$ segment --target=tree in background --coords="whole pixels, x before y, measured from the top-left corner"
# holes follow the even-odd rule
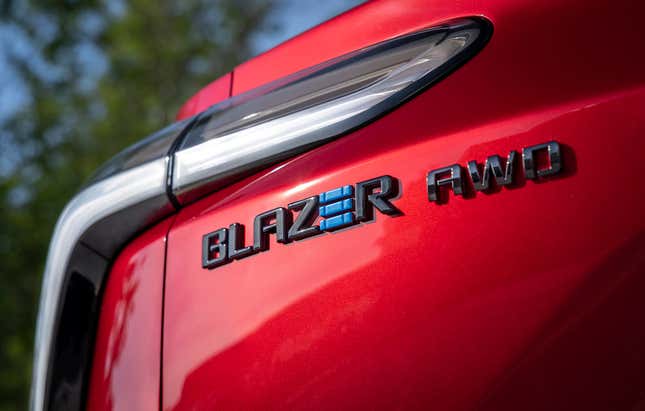
[[[64,205],[98,166],[123,148],[171,122],[180,104],[193,93],[249,56],[252,36],[269,29],[266,17],[274,0],[134,0],[128,1],[70,0],[0,1],[0,54],[18,78],[27,100],[22,110],[5,115],[0,130],[0,410],[22,410],[27,408],[34,330],[41,280],[48,243],[57,217]]]

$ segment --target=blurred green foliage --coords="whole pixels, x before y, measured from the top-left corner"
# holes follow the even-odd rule
[[[266,17],[274,0],[134,0],[128,1],[68,0],[0,1],[0,22],[8,35],[15,35],[15,50],[5,56],[26,87],[29,100],[23,109],[3,120],[0,136],[0,410],[23,410],[27,408],[34,330],[41,279],[48,243],[57,217],[65,204],[99,165],[130,144],[171,122],[179,106],[193,93],[249,56],[252,36],[270,29]]]

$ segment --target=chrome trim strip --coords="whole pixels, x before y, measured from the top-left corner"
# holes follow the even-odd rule
[[[194,116],[171,124],[128,147],[122,151],[98,168],[90,179],[86,186],[88,186],[106,178],[143,164],[163,157],[169,155],[173,145],[186,129],[190,122],[194,120]]]
[[[162,215],[170,213],[172,209],[166,195],[166,172],[168,158],[161,158],[100,181],[77,194],[65,208],[57,222],[49,249],[42,286],[36,332],[30,408],[34,410],[44,410],[46,405],[48,371],[62,288],[65,283],[65,274],[74,246],[81,240],[91,248],[107,254],[112,254],[137,231]],[[110,224],[110,216],[119,215],[119,219],[126,222],[129,227],[125,230],[118,228],[102,235],[90,235],[99,224]],[[139,211],[134,219],[119,213],[129,209],[136,205]]]

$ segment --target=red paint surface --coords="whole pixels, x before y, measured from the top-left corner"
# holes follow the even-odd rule
[[[207,85],[193,96],[180,108],[176,117],[176,120],[181,120],[197,114],[207,109],[212,105],[217,103],[230,97],[232,77],[232,73],[228,73]]]
[[[630,409],[645,396],[645,331],[639,326],[645,307],[645,244],[642,205],[645,195],[643,185],[631,184],[643,148],[645,90],[629,94],[608,95],[436,137],[380,153],[378,147],[397,132],[402,141],[417,134],[397,128],[421,114],[415,107],[425,96],[366,129],[211,196],[181,212],[169,236],[164,357],[164,409],[265,408],[397,408],[471,409],[478,406],[493,409]],[[403,196],[395,202],[405,215],[395,218],[377,214],[376,222],[286,245],[272,243],[269,251],[208,271],[200,268],[200,236],[236,221],[250,227],[255,214],[289,202],[386,173],[401,179]],[[566,147],[564,176],[539,183],[521,182],[517,188],[466,198],[451,197],[446,205],[428,203],[424,181],[426,171],[448,164],[468,161],[538,143],[554,137]],[[622,165],[609,171],[602,164]],[[610,134],[612,144],[600,144]]]
[[[639,180],[645,141],[645,60],[638,43],[644,6],[639,2],[508,0],[494,2],[434,0],[381,0],[359,7],[235,69],[235,94],[332,57],[455,17],[482,14],[494,22],[494,35],[482,53],[435,86],[387,116],[347,136],[230,186],[182,210],[169,233],[164,328],[162,409],[166,410],[386,408],[525,410],[630,410],[643,408],[645,399],[645,331],[641,325],[645,304],[645,222],[642,217],[645,187]],[[159,359],[164,238],[169,220],[141,236],[125,249],[112,268],[103,303],[88,403],[90,409],[159,409]],[[201,268],[201,236],[236,221],[246,225],[248,245],[254,215],[333,188],[385,174],[400,178],[403,195],[393,203],[404,213],[396,218],[378,214],[375,222],[285,245],[272,243],[269,251],[208,271]],[[484,158],[550,140],[560,141],[564,149],[564,173],[537,183],[520,178],[516,186],[455,198],[442,205],[427,202],[425,175],[430,169]],[[188,117],[223,99],[227,75],[189,101],[179,114]]]
[[[88,410],[155,410],[159,408],[161,335],[163,282],[166,234],[172,222],[172,218],[160,223],[142,235],[125,248],[116,260],[109,275],[102,304],[102,310],[97,334],[88,401]]]
[[[637,39],[644,5],[599,1],[518,1],[478,2],[387,0],[365,5],[236,69],[235,93],[354,48],[461,15],[483,14],[492,20],[496,31],[483,52],[440,83],[387,116],[343,138],[226,188],[182,210],[169,235],[164,341],[163,410],[282,408],[286,409],[415,408],[447,410],[486,409],[635,409],[645,398],[645,330],[640,325],[645,307],[645,223],[642,218],[645,186],[637,180],[644,144],[645,60],[632,39]],[[250,229],[255,214],[334,188],[385,174],[400,178],[403,193],[395,203],[404,214],[397,218],[378,214],[375,222],[285,245],[272,243],[269,251],[209,271],[201,268],[201,236],[237,221],[247,226],[246,245],[251,242]],[[431,169],[499,154],[555,139],[564,146],[564,173],[539,183],[520,179],[516,187],[462,197],[451,195],[447,204],[439,205],[427,201],[425,175]]]

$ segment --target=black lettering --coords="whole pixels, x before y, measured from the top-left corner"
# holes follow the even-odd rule
[[[490,174],[492,173],[496,183],[498,186],[502,186],[511,184],[513,180],[513,167],[516,155],[516,151],[511,151],[508,155],[505,168],[502,168],[501,159],[498,155],[494,155],[487,158],[484,164],[483,174],[480,175],[477,163],[474,161],[470,161],[467,163],[470,176],[475,190],[480,191],[487,190],[490,186]]]
[[[318,196],[314,196],[291,203],[287,206],[289,210],[297,211],[298,214],[293,224],[288,231],[288,240],[299,240],[320,234],[321,230],[318,226],[314,226],[313,224],[318,216],[318,210],[319,200]]]
[[[202,267],[205,268],[212,269],[229,262],[227,254],[227,228],[222,228],[203,236],[202,243]]]
[[[358,221],[371,221],[374,217],[374,208],[378,209],[381,213],[388,215],[395,215],[400,214],[400,210],[395,207],[389,200],[399,196],[400,188],[398,180],[388,175],[379,177],[358,183],[356,185],[356,216]],[[374,192],[377,188],[381,191]]]
[[[254,242],[253,249],[256,251],[266,251],[269,247],[269,235],[275,232],[277,241],[281,243],[288,243],[288,231],[291,224],[292,216],[290,212],[285,207],[281,207],[263,213],[255,217],[254,224]]]
[[[245,228],[243,224],[235,223],[230,225],[229,229],[228,250],[228,259],[238,259],[246,257],[253,254],[255,252],[252,246],[244,246],[245,232]]]
[[[427,176],[427,183],[428,197],[429,201],[439,202],[439,187],[445,185],[451,185],[455,195],[463,195],[463,183],[461,175],[461,168],[457,163],[450,166],[430,171]],[[450,177],[438,178],[439,175],[450,173]]]
[[[535,179],[538,177],[544,177],[558,173],[562,167],[562,158],[559,144],[552,140],[551,142],[540,144],[525,148],[522,151],[524,173],[527,179]],[[547,150],[550,164],[547,168],[538,169],[535,160],[535,153],[542,150]]]

